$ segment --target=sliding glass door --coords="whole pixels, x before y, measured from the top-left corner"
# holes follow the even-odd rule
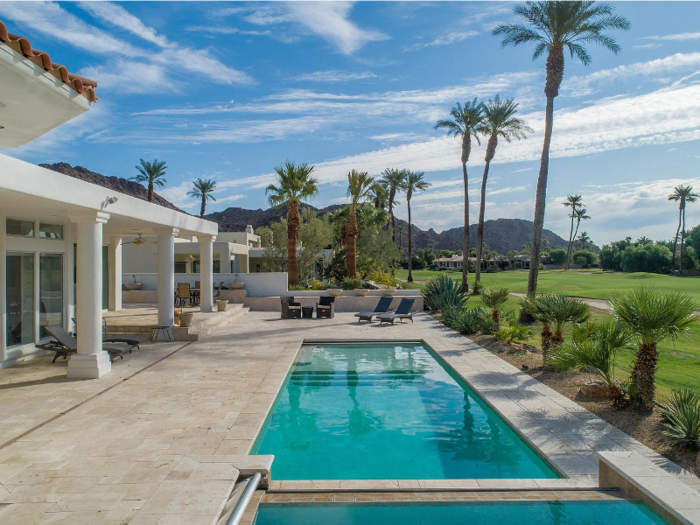
[[[6,340],[8,348],[20,345],[33,343],[35,330],[34,322],[35,316],[35,306],[34,302],[35,284],[34,272],[35,258],[33,253],[17,253],[9,252],[6,256],[6,287],[7,327]]]
[[[40,303],[40,339],[49,335],[45,330],[46,326],[63,326],[63,255],[42,253],[40,256],[40,269],[39,267],[40,281],[39,295]]]

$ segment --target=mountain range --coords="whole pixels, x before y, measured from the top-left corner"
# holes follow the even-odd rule
[[[514,250],[519,251],[532,237],[533,225],[531,221],[519,219],[496,219],[486,221],[484,225],[484,241],[489,248],[501,254]],[[207,214],[204,218],[218,223],[221,232],[244,231],[248,224],[256,228],[269,225],[286,216],[286,207],[279,206],[274,208],[253,210],[237,207],[230,207],[223,211]],[[140,184],[120,177],[109,177],[91,171],[81,166],[72,166],[66,163],[41,164],[45,168],[145,200],[147,196],[146,188]],[[412,224],[413,245],[415,250],[423,248],[445,249],[454,251],[462,249],[463,227],[452,228],[439,233],[431,229],[423,230]],[[567,241],[552,231],[544,229],[543,236],[551,248],[566,248]],[[397,218],[397,239],[403,247],[407,244],[407,222]],[[303,203],[300,207],[310,209],[320,215],[335,212],[344,205],[334,205],[322,208],[317,208]],[[156,194],[154,198],[155,203],[175,210],[182,211],[165,199]],[[473,223],[470,227],[470,247],[475,247],[476,243],[477,226]]]

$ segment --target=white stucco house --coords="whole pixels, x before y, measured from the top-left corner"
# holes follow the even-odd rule
[[[45,338],[44,327],[55,323],[70,331],[73,316],[80,327],[76,354],[70,357],[67,376],[74,378],[97,378],[111,371],[109,356],[102,349],[102,311],[121,309],[123,252],[122,238],[139,233],[154,236],[157,242],[155,253],[158,277],[158,324],[173,325],[174,277],[176,242],[179,238],[197,239],[203,290],[213,290],[213,247],[218,231],[218,224],[207,221],[39,167],[0,153],[0,368],[37,355],[39,351],[34,345]],[[47,53],[35,50],[26,39],[9,33],[0,20],[0,148],[11,148],[23,145],[89,110],[96,101],[96,82],[69,73],[65,67],[55,64]],[[201,309],[212,310],[213,296],[202,294]]]

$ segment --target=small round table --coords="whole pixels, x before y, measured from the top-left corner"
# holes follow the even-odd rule
[[[302,306],[302,318],[313,318],[314,307],[312,306]]]

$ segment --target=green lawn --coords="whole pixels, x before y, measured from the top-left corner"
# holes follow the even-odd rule
[[[544,292],[562,292],[575,296],[599,299],[608,299],[613,292],[629,290],[643,283],[655,286],[660,290],[687,292],[700,302],[700,278],[678,277],[641,273],[629,274],[604,272],[556,271],[540,271],[538,290]],[[664,341],[659,345],[659,365],[657,375],[657,385],[660,396],[667,395],[672,389],[687,386],[700,391],[700,322],[688,334],[676,342]],[[482,274],[482,280],[487,287],[506,287],[515,292],[525,292],[527,283],[527,271],[499,272],[501,273]],[[629,373],[635,353],[633,349],[621,353],[618,363],[620,377],[626,377]],[[415,281],[426,281],[442,272],[424,270],[413,272]],[[533,336],[526,343],[539,347],[539,327],[536,323],[533,327]],[[517,312],[519,302],[518,298],[510,298],[503,309],[509,311]],[[479,296],[469,296],[468,307],[482,305]],[[397,277],[404,280],[407,276],[407,271],[397,271]],[[593,316],[601,320],[609,315],[597,313]],[[461,273],[453,273],[452,278],[461,279]]]
[[[597,271],[573,271],[549,270],[540,272],[538,282],[538,292],[558,292],[580,297],[599,299],[608,299],[614,292],[629,290],[642,284],[654,286],[660,290],[686,292],[700,302],[700,277],[677,277],[646,273],[617,273]],[[486,287],[506,287],[513,292],[527,292],[527,271],[518,270],[482,274],[482,281]],[[444,272],[425,270],[413,271],[414,281],[426,281]],[[404,270],[397,270],[396,274],[397,278],[405,280],[408,272]],[[461,280],[461,273],[449,273],[453,278]],[[473,285],[474,276],[470,273],[470,285]]]

